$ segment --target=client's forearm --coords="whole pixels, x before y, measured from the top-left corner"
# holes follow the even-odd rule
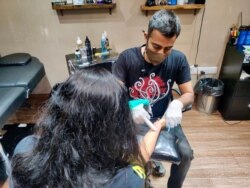
[[[10,187],[9,184],[9,179],[7,179],[3,184],[1,187],[4,188],[9,188]]]
[[[157,127],[157,131],[150,129],[143,138],[140,143],[140,147],[141,153],[143,157],[146,162],[149,161],[151,156],[153,152],[159,135],[161,130],[165,125],[162,119],[158,121],[153,124]]]

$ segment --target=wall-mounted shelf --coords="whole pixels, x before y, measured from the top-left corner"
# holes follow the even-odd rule
[[[90,9],[109,9],[109,13],[111,16],[112,12],[112,9],[115,8],[116,4],[117,3],[114,3],[110,4],[92,4],[76,5],[62,5],[52,4],[52,9],[59,11],[60,11],[60,12],[63,17],[63,11],[66,10],[73,10]]]
[[[203,4],[187,4],[183,5],[172,5],[156,6],[149,6],[141,5],[141,11],[145,11],[146,16],[148,15],[148,11],[157,11],[162,9],[171,10],[194,10],[194,14],[196,14],[196,10],[202,9],[205,5]]]

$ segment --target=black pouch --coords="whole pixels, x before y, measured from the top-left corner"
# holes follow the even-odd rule
[[[178,139],[175,135],[175,128],[171,128],[168,132],[167,128],[161,131],[156,144],[155,149],[151,156],[151,158],[156,160],[167,161],[172,163],[179,164],[180,162],[180,156],[178,151],[177,150],[177,145]],[[147,125],[145,124],[141,124],[143,125],[138,125],[138,131],[137,138],[139,142],[140,142],[149,129]]]

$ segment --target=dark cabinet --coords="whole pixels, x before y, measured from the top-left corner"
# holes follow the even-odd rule
[[[249,63],[243,65],[243,61],[245,56],[242,48],[234,46],[227,45],[223,60],[219,78],[221,80],[224,82],[224,94],[221,98],[218,108],[220,112],[225,120],[250,120],[250,75],[246,73],[243,69],[249,65]]]

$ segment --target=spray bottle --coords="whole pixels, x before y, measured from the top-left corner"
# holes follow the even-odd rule
[[[104,35],[106,39],[106,42],[105,45],[108,52],[110,49],[109,42],[108,35],[106,31],[104,31]]]
[[[107,52],[106,43],[106,39],[105,32],[102,33],[101,42],[101,51],[103,54]]]

